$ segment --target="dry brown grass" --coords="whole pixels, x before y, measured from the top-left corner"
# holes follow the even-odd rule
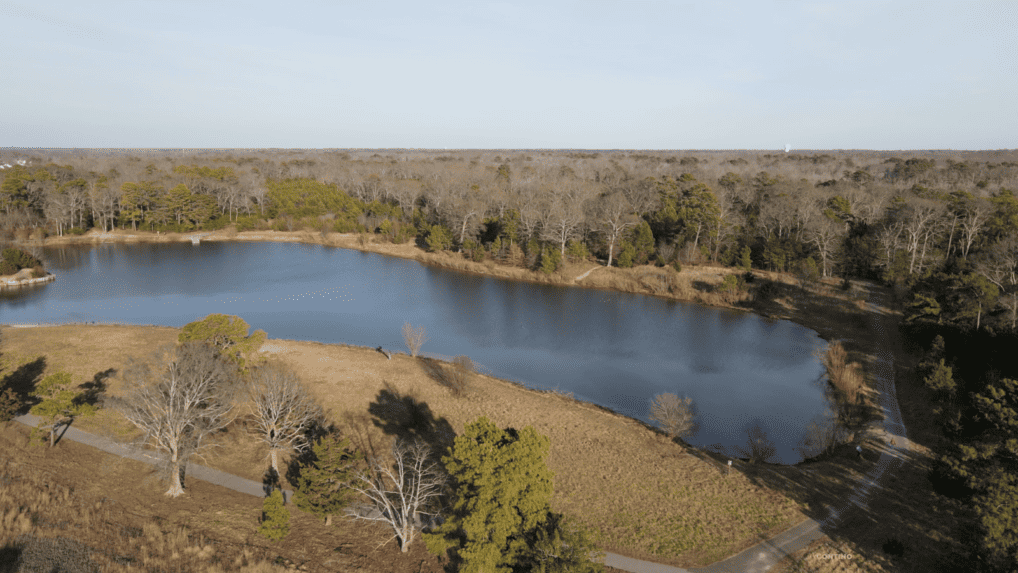
[[[246,573],[283,573],[289,569],[255,557],[252,549],[224,548],[184,526],[163,526],[153,520],[139,519],[101,497],[80,491],[44,469],[6,459],[0,465],[0,556],[12,563],[19,558],[24,566],[33,563],[48,563],[51,567],[60,564],[60,570],[119,572],[154,570],[224,573],[231,571]]]
[[[307,342],[273,340],[266,343],[267,354],[292,366],[344,430],[365,447],[381,451],[405,423],[379,405],[391,403],[392,396],[413,396],[426,410],[431,424],[461,432],[464,426],[484,414],[501,426],[533,426],[552,440],[549,466],[556,474],[553,507],[595,528],[602,547],[618,553],[683,566],[705,565],[752,545],[760,538],[780,531],[804,519],[794,502],[764,487],[757,486],[737,471],[727,478],[713,464],[685,454],[684,448],[639,422],[555,393],[533,391],[512,383],[478,374],[472,376],[471,391],[460,398],[428,376],[419,361],[401,353],[390,360],[372,349]],[[75,326],[3,329],[5,348],[9,354],[26,357],[43,354],[79,379],[90,379],[95,373],[110,368],[120,370],[128,355],[144,355],[152,346],[176,340],[176,329],[122,326]],[[223,436],[225,446],[209,462],[210,466],[260,482],[267,465],[265,450],[236,423]],[[85,431],[109,431],[110,426],[129,434],[129,429],[108,414],[76,424]],[[110,379],[109,392],[117,394],[122,384],[119,375]]]

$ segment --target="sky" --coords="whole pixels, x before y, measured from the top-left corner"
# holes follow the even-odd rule
[[[319,2],[116,1],[0,1],[0,147],[572,149],[785,149],[1018,149],[1018,2],[772,1],[395,2],[323,1]]]

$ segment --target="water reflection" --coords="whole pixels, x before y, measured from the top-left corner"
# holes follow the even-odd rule
[[[798,461],[794,448],[808,421],[825,409],[823,393],[813,382],[821,371],[812,354],[823,342],[811,331],[788,322],[769,321],[756,316],[630,294],[514,282],[427,267],[413,261],[315,245],[279,243],[173,243],[45,248],[44,258],[59,280],[39,288],[4,292],[0,297],[0,323],[114,322],[179,326],[213,312],[235,314],[274,337],[403,349],[400,329],[405,320],[428,329],[426,352],[441,356],[464,354],[495,375],[540,388],[555,388],[647,421],[649,400],[663,391],[692,397],[698,406],[700,431],[688,440],[697,445],[745,443],[746,430],[757,422],[771,434],[783,462]]]

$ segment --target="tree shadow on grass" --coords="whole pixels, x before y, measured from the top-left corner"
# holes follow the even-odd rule
[[[24,364],[6,375],[0,381],[0,388],[11,388],[17,396],[20,406],[15,414],[19,415],[25,414],[42,400],[31,395],[39,382],[46,367],[46,358],[41,356],[32,361]]]
[[[416,396],[400,392],[386,382],[384,387],[369,406],[368,411],[373,417],[372,423],[386,434],[411,441],[419,439],[429,446],[436,457],[444,455],[453,444],[455,433],[450,423],[444,418],[435,416],[426,403],[418,400]]]

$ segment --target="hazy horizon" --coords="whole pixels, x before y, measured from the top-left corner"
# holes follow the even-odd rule
[[[83,4],[64,0],[34,3],[0,0],[0,13],[9,23],[0,39],[8,87],[0,93],[0,147],[60,149],[105,148],[132,149],[591,150],[785,151],[861,150],[893,151],[1014,149],[1018,123],[1012,104],[1018,85],[1012,56],[1018,35],[1018,9],[1008,2],[722,2],[718,3],[638,2],[345,3],[303,2],[286,5],[225,2],[203,5],[182,0],[139,3],[112,0]]]

